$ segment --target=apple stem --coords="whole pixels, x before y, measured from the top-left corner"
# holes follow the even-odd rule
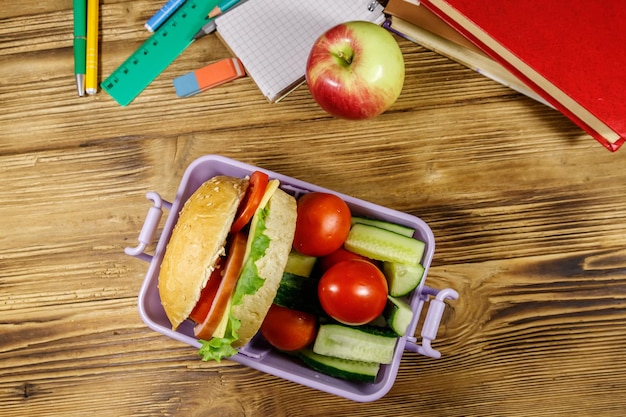
[[[352,54],[346,54],[342,51],[341,50],[338,54],[338,57],[343,60],[346,64],[350,65],[353,57]]]

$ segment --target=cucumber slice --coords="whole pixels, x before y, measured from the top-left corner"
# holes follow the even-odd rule
[[[379,329],[383,329],[387,328],[387,322],[385,317],[381,314],[376,318],[372,321],[367,324],[369,326]]]
[[[402,235],[408,237],[412,237],[415,232],[415,230],[411,228],[401,225],[384,221],[362,217],[354,216],[351,219],[351,224],[353,225],[357,223],[364,224],[376,227],[394,232]]]
[[[409,304],[402,300],[394,297],[388,296],[388,302],[384,312],[384,315],[390,328],[399,336],[404,336],[406,333],[409,325],[413,318],[414,313]]]
[[[309,349],[299,351],[299,355],[303,362],[316,371],[335,377],[351,381],[362,382],[374,382],[380,368],[380,364],[371,362],[355,361],[321,355],[317,354]]]
[[[318,354],[328,356],[351,360],[387,364],[391,363],[397,339],[397,337],[390,337],[368,333],[363,331],[356,327],[351,327],[335,324],[326,324],[320,326],[313,348],[313,351]]]
[[[418,286],[424,274],[424,267],[420,264],[414,265],[410,265],[391,262],[383,262],[383,271],[388,281],[389,293],[391,296],[398,297],[406,296]]]
[[[287,263],[285,268],[285,272],[291,273],[297,275],[305,277],[310,277],[314,267],[317,258],[315,257],[304,255],[296,251],[292,250],[288,256]]]
[[[391,338],[396,338],[397,334],[391,329],[387,326],[386,319],[382,316],[385,321],[384,326],[377,326],[372,324],[371,322],[367,324],[356,327],[348,327],[351,328],[356,328],[360,331],[365,333]],[[337,322],[333,322],[333,324],[337,324]]]
[[[420,263],[425,249],[425,243],[415,239],[373,226],[357,223],[351,228],[344,246],[347,250],[374,259],[382,261],[399,263],[411,265],[416,265]]]
[[[322,312],[317,295],[317,285],[318,281],[314,278],[310,278],[286,272],[284,272],[278,290],[273,302],[278,305],[284,307],[314,314],[319,316]]]

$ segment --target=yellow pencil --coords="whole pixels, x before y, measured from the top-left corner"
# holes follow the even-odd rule
[[[85,90],[87,94],[92,95],[97,92],[98,58],[98,35],[99,13],[99,0],[88,0],[87,7],[87,34],[86,63]]]

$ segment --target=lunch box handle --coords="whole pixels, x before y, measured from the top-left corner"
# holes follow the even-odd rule
[[[126,254],[148,262],[152,261],[153,256],[144,252],[147,246],[151,243],[153,239],[161,219],[163,208],[170,209],[172,204],[162,199],[158,193],[154,192],[148,192],[145,197],[152,201],[153,205],[149,210],[138,238],[138,244],[135,248],[127,247],[124,249]]]
[[[448,299],[454,300],[458,299],[459,295],[455,290],[448,288],[439,290],[424,286],[420,295],[420,302],[427,302],[431,296],[435,298],[430,299],[428,311],[421,330],[421,345],[417,344],[417,338],[411,336],[407,337],[407,342],[404,349],[408,351],[416,352],[422,355],[437,359],[441,357],[441,353],[431,347],[431,342],[436,338],[441,319],[443,315],[446,305],[445,300]]]

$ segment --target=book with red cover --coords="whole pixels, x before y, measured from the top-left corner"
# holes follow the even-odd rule
[[[622,28],[626,19],[626,9],[622,0],[534,0],[489,2],[481,0],[420,0],[421,4],[430,9],[521,79],[554,106],[611,151],[616,151],[626,140],[626,32]]]

